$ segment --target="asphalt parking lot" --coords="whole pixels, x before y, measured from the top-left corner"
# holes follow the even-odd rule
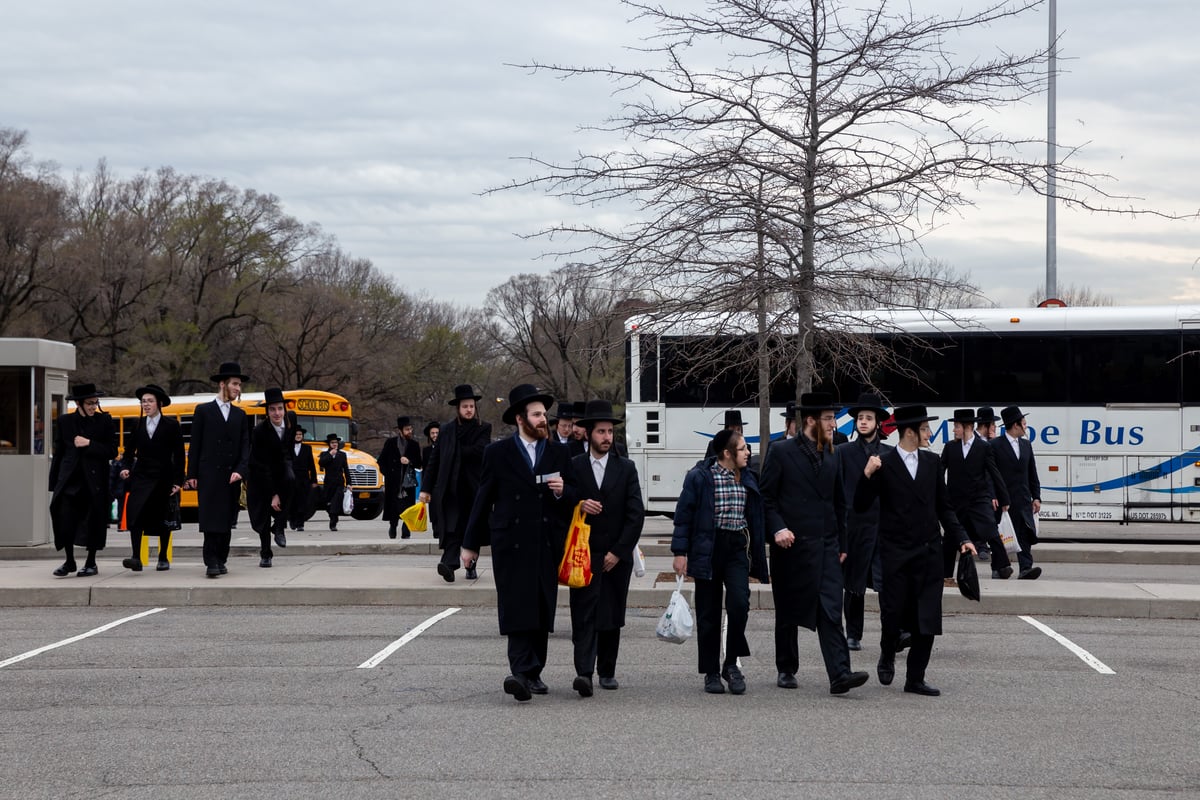
[[[1200,792],[1196,750],[1200,703],[1195,674],[1200,655],[1197,621],[1068,617],[1036,619],[1112,673],[1107,674],[1022,617],[1001,615],[948,615],[927,679],[944,691],[940,698],[920,697],[878,684],[873,674],[878,626],[872,622],[854,667],[872,670],[871,682],[847,696],[829,696],[814,634],[802,632],[798,691],[775,689],[770,612],[752,612],[746,696],[704,695],[695,667],[695,644],[673,645],[654,640],[655,610],[633,610],[622,643],[618,690],[582,700],[573,691],[568,619],[561,608],[545,675],[551,694],[520,705],[500,691],[506,663],[493,609],[430,607],[153,607],[6,608],[0,622],[0,690],[4,723],[0,731],[0,798],[368,798],[688,797],[1063,798],[1196,797]],[[17,657],[127,618],[114,627],[14,662]]]

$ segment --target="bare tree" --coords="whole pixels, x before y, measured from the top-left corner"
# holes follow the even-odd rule
[[[1090,286],[1071,284],[1065,287],[1059,287],[1056,297],[1070,307],[1109,306],[1116,305],[1113,297]],[[1028,295],[1028,305],[1036,306],[1047,299],[1044,284]]]

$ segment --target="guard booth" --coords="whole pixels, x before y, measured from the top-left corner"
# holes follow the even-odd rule
[[[0,338],[0,509],[0,546],[31,546],[49,543],[53,538],[49,516],[49,474],[54,428],[59,416],[65,413],[69,374],[76,366],[76,352],[73,344],[42,339]]]

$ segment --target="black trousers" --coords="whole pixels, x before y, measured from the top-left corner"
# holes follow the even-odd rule
[[[574,651],[574,662],[577,675],[591,676],[595,670],[602,677],[614,677],[620,641],[620,628],[597,630],[597,614],[605,573],[595,571],[590,586],[570,590],[570,607],[572,626],[572,640]]]
[[[921,634],[913,632],[911,637],[906,664],[906,684],[912,684],[924,681],[935,637],[930,634]],[[881,641],[881,660],[894,661],[899,632],[885,629]]]
[[[1034,561],[1032,555],[1035,533],[1034,529],[1027,525],[1020,515],[1010,512],[1010,516],[1021,550],[1017,556],[1020,573],[1026,572],[1034,566]]]
[[[698,655],[698,671],[702,674],[720,673],[722,667],[734,664],[739,657],[751,655],[745,635],[748,618],[750,593],[749,586],[749,559],[746,533],[717,530],[712,559],[712,579],[696,579],[694,596]],[[720,660],[722,599],[728,620],[725,644],[724,664]]]
[[[229,556],[231,540],[231,530],[216,532],[203,531],[203,560],[206,567],[220,566],[226,563]]]
[[[850,672],[849,651],[842,625],[842,608],[839,603],[827,599],[822,595],[819,600],[816,627],[821,652],[828,677],[831,681]],[[799,670],[798,625],[782,622],[777,619],[774,630],[777,670],[782,673],[794,674]]]
[[[1009,566],[1011,562],[1000,537],[993,510],[988,503],[986,506],[961,508],[955,509],[956,516],[967,532],[971,540],[977,547],[981,543],[986,543],[991,551],[991,570],[998,571]],[[949,536],[943,536],[943,571],[946,578],[954,577],[961,545],[958,541]]]
[[[539,678],[546,662],[548,646],[548,631],[544,630],[511,632],[507,635],[508,643],[507,651],[511,674],[516,675],[520,674],[530,679]]]
[[[461,566],[461,557],[462,537],[460,532],[450,530],[441,534],[441,544],[442,552],[440,563],[447,566],[455,570]]]
[[[846,628],[845,633],[848,638],[862,640],[864,632],[865,610],[865,594],[858,594],[846,589],[843,596],[843,606]],[[869,585],[878,591],[878,587],[882,586],[882,563],[877,549],[872,560]]]

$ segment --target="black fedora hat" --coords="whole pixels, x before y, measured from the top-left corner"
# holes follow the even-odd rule
[[[478,401],[482,399],[482,395],[477,394],[474,389],[470,384],[461,384],[454,387],[454,397],[448,401],[448,405],[456,406],[463,400],[471,400]]]
[[[1006,428],[1021,421],[1026,416],[1019,407],[1014,405],[1014,406],[1005,407],[1001,412],[1001,417]]]
[[[572,405],[573,420],[577,420],[584,416],[586,409],[586,401],[575,401]]]
[[[976,422],[982,424],[990,425],[996,422],[997,418],[993,408],[989,406],[982,407],[979,407],[976,412]]]
[[[894,411],[892,417],[894,425],[898,428],[918,424],[922,422],[935,420],[939,418],[928,414],[926,405],[911,405],[898,407]]]
[[[733,410],[726,410],[724,413],[724,427],[737,426],[744,426],[745,424],[743,420],[739,409],[735,409]]]
[[[822,412],[829,410],[837,411],[838,405],[832,395],[826,392],[802,393],[797,408],[798,416],[802,417],[808,415],[818,415]]]
[[[134,396],[140,400],[145,394],[151,394],[155,396],[158,401],[160,409],[170,406],[171,400],[166,391],[159,386],[154,384],[146,384],[135,389]]]
[[[555,399],[550,395],[545,393],[532,384],[520,384],[512,389],[509,394],[509,404],[502,414],[503,421],[510,425],[515,424],[517,415],[523,413],[527,405],[533,402],[541,402],[547,407],[553,405]]]
[[[220,382],[227,379],[236,377],[247,383],[250,379],[248,375],[242,373],[240,365],[236,362],[223,362],[215,375],[210,376],[210,380],[214,382]]]
[[[427,439],[430,435],[430,432],[435,429],[440,430],[440,423],[436,421],[432,421],[427,423],[423,430],[423,434]]]
[[[586,401],[585,415],[577,420],[577,424],[584,426],[600,422],[610,422],[616,425],[624,420],[613,413],[612,405],[610,401],[599,399]]]
[[[325,442],[330,443],[336,441],[340,443],[343,441],[340,436],[336,433],[329,433],[325,438]]]
[[[796,405],[794,401],[789,401],[786,405],[784,410],[780,415],[787,421],[795,420],[796,416]]]
[[[562,401],[558,403],[556,419],[568,419],[573,420],[577,419],[574,409],[574,403]]]
[[[871,392],[862,392],[854,405],[850,406],[847,413],[853,418],[857,417],[857,414],[862,411],[872,411],[876,412],[877,418],[877,423],[881,423],[887,419],[890,415],[881,398],[878,394]]]
[[[256,405],[259,407],[266,407],[275,404],[284,404],[286,408],[286,402],[281,388],[269,388],[264,391],[264,400]]]
[[[295,425],[291,430],[293,437],[297,433],[303,434],[307,434],[307,429],[299,425]]]
[[[95,384],[91,383],[83,383],[72,387],[71,392],[67,399],[78,403],[89,398],[106,396],[106,393],[96,388]]]
[[[968,408],[966,409],[955,409],[953,413],[952,422],[973,426],[977,420],[977,415],[973,409]]]
[[[412,424],[410,416],[401,415],[396,418],[396,429],[402,429],[411,425]]]

